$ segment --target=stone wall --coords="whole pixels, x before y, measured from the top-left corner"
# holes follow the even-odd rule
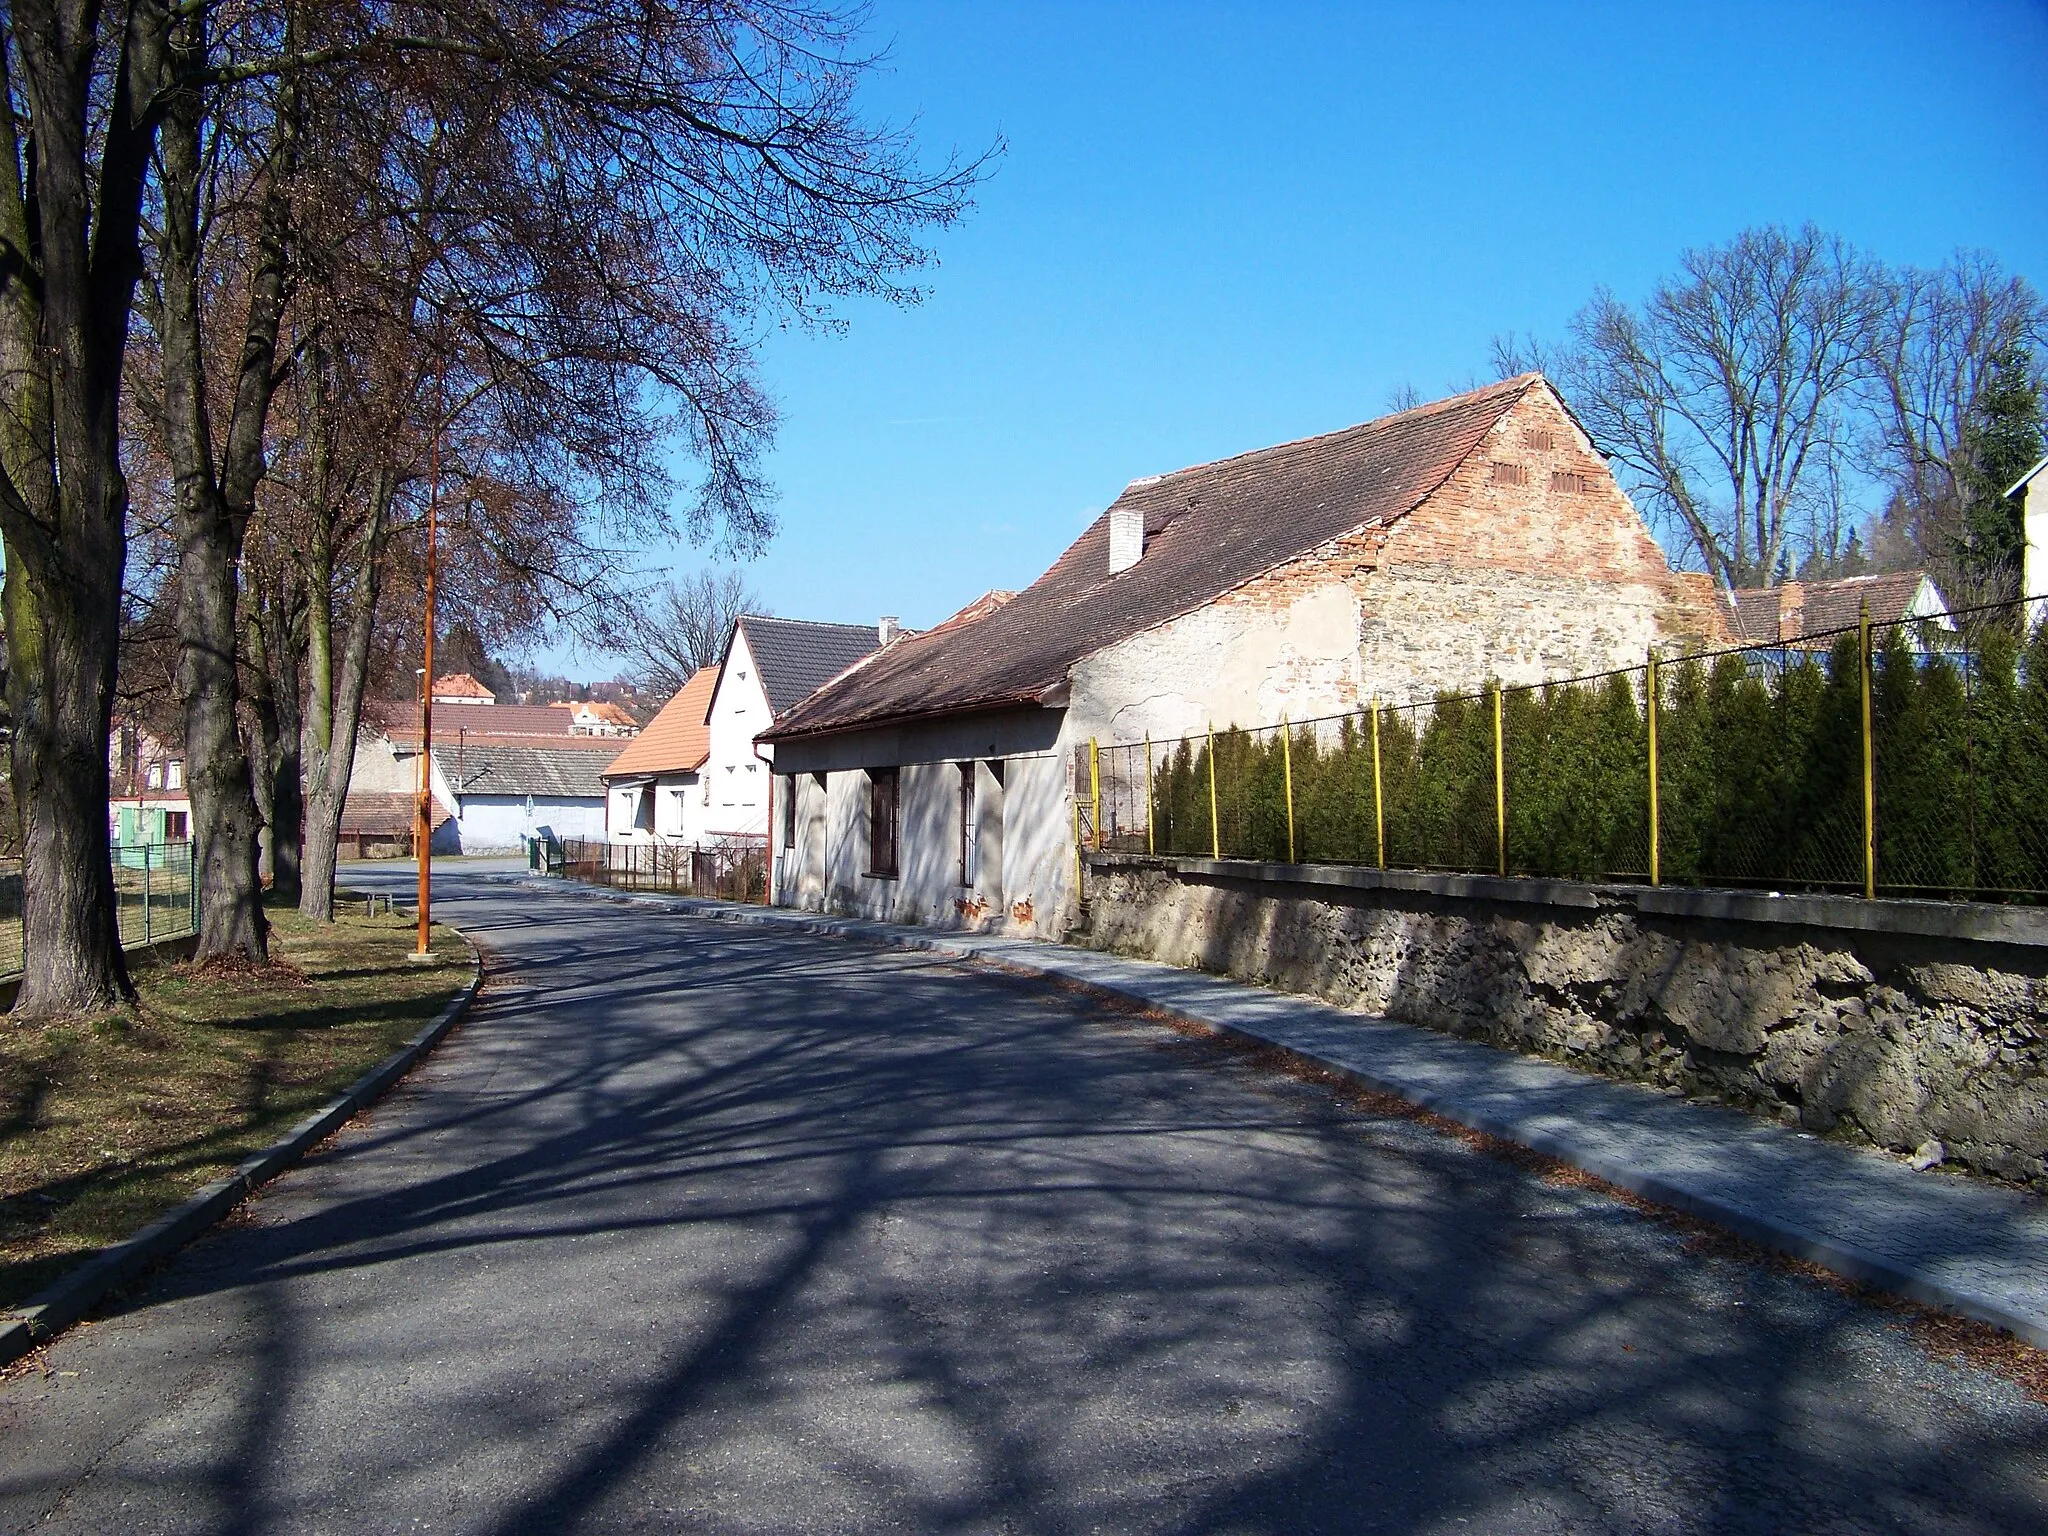
[[[2001,938],[1961,937],[1972,925],[1929,904],[1749,898],[1359,871],[1315,872],[1265,866],[1098,856],[1089,861],[1087,943],[1327,998],[1356,1009],[1724,1102],[1791,1123],[1907,1153],[1938,1140],[1949,1160],[2048,1192],[2048,920],[2048,914],[1994,911],[1979,926]],[[1792,922],[1710,915],[1735,909],[1785,913]]]

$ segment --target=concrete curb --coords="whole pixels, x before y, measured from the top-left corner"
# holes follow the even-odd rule
[[[176,1252],[234,1209],[256,1189],[287,1168],[382,1095],[446,1035],[471,1004],[481,984],[481,958],[474,944],[463,936],[470,949],[470,980],[416,1036],[268,1147],[244,1159],[231,1174],[213,1182],[130,1237],[105,1248],[43,1290],[22,1307],[0,1315],[0,1367],[46,1343],[93,1309],[102,1299]]]
[[[885,925],[770,909],[748,909],[698,898],[614,892],[532,877],[502,876],[494,878],[559,890],[578,890],[602,899],[651,906],[717,920],[827,936],[860,939],[898,949],[929,952],[992,969],[1041,977],[1110,999],[1154,1009],[1217,1033],[1280,1051],[1298,1063],[1330,1072],[1358,1086],[1401,1100],[1467,1128],[1553,1158],[1647,1200],[1712,1223],[1761,1246],[1821,1266],[1849,1280],[2004,1329],[2037,1348],[2048,1349],[2048,1316],[2014,1310],[1999,1300],[1730,1200],[1684,1187],[1578,1144],[1571,1136],[1536,1131],[1410,1083],[1391,1079],[1186,1006],[1163,1001],[1140,987],[1080,975],[1010,953],[998,957],[939,933],[907,933]]]

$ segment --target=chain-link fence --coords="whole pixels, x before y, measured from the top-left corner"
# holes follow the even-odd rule
[[[110,846],[119,930],[123,947],[144,945],[197,932],[197,902],[190,842]],[[23,883],[20,860],[0,861],[0,978],[20,972],[25,963],[25,940],[22,922]]]
[[[658,841],[626,843],[566,839],[562,844],[558,873],[592,884],[627,889],[665,891],[757,904],[767,900],[767,837],[761,834],[730,834],[700,844]]]
[[[1540,685],[1496,688],[1294,723],[1089,749],[1075,768],[1076,822],[1083,844],[1129,851],[1611,881],[1861,892],[1936,898],[2036,901],[2048,894],[2048,625],[2020,641],[2020,605],[1997,605],[1889,624],[1856,626]]]

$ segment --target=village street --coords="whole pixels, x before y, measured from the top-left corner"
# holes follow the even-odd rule
[[[494,957],[478,1008],[410,1081],[113,1314],[56,1342],[41,1370],[0,1383],[0,1530],[49,1532],[1072,1531],[2018,1531],[2048,1527],[2048,1412],[2002,1381],[1922,1354],[1900,1318],[1798,1277],[1687,1247],[1683,1236],[1595,1192],[1557,1186],[1405,1120],[1389,1120],[1077,995],[924,957],[447,874],[436,905]]]

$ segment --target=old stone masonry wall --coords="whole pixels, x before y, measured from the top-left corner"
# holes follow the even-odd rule
[[[1644,1081],[1905,1153],[1938,1140],[1949,1161],[2048,1191],[2048,949],[1952,938],[1644,914],[1628,899],[1580,887],[1572,907],[1381,889],[1356,891],[1186,873],[1155,860],[1100,863],[1090,874],[1088,941],[1104,949],[1208,969],[1623,1078]]]

